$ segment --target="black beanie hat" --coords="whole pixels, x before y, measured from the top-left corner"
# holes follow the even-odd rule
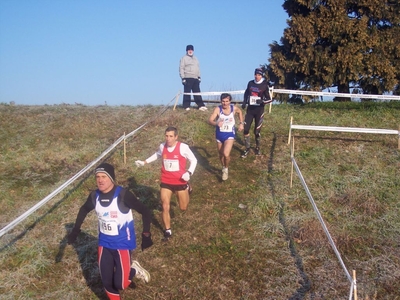
[[[115,176],[114,167],[111,165],[107,163],[101,163],[95,170],[95,174],[100,173],[104,173],[113,181],[111,182],[115,182]]]
[[[254,72],[254,75],[258,74],[263,75],[263,70],[260,68],[256,68]]]
[[[187,45],[186,47],[186,51],[192,50],[193,52],[194,50],[194,46],[192,45]]]

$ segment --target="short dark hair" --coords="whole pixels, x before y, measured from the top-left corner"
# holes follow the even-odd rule
[[[173,131],[175,136],[179,135],[178,134],[178,131],[176,127],[170,126],[166,128],[165,133],[172,131]]]
[[[220,97],[220,101],[221,101],[226,98],[230,98],[229,99],[230,102],[232,100],[232,96],[228,93],[222,93]]]

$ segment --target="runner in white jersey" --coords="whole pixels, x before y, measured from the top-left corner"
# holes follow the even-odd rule
[[[238,115],[239,121],[239,126],[238,130],[241,131],[243,130],[243,118],[242,111],[237,107],[231,104],[232,99],[231,95],[227,93],[223,93],[220,98],[221,100],[221,105],[215,108],[209,119],[209,123],[214,126],[216,126],[216,135],[217,147],[219,155],[220,160],[222,165],[222,180],[228,180],[228,169],[230,161],[230,153],[234,143],[236,133],[235,122],[235,115]]]
[[[178,130],[174,127],[168,127],[165,131],[165,143],[160,144],[158,151],[144,161],[138,160],[134,163],[139,167],[157,160],[160,156],[162,159],[160,193],[162,206],[162,219],[165,227],[164,234],[164,240],[166,241],[172,236],[170,212],[170,203],[172,195],[175,193],[177,197],[179,206],[182,211],[186,211],[189,203],[189,195],[190,185],[188,185],[190,178],[193,174],[197,164],[197,160],[187,144],[182,143],[178,141]],[[186,166],[188,161],[190,166]]]
[[[131,262],[131,253],[136,247],[136,239],[133,216],[132,215],[132,208],[142,215],[143,228],[141,249],[143,250],[149,247],[153,244],[150,231],[151,213],[147,207],[141,202],[128,190],[115,184],[115,176],[114,167],[107,163],[103,163],[95,169],[96,182],[98,189],[90,193],[86,201],[81,207],[78,213],[73,230],[68,237],[68,243],[73,244],[81,231],[81,226],[90,211],[95,210],[98,218],[99,244],[98,242],[98,260],[100,276],[108,298],[112,300],[117,300],[121,299],[119,290],[123,290],[129,286],[134,276],[148,282],[150,279],[150,274],[136,261]]]

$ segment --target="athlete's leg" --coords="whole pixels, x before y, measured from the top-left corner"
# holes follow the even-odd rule
[[[250,148],[250,130],[253,120],[253,115],[252,113],[248,111],[245,116],[244,133],[244,140],[246,149]]]
[[[133,271],[131,275],[131,253],[129,250],[125,249],[123,250],[116,250],[114,260],[115,258],[114,285],[116,289],[121,290],[122,290],[128,287],[131,282],[132,277],[134,276]]]
[[[225,141],[224,142],[221,150],[223,159],[222,158],[223,163],[223,167],[224,165],[226,169],[227,168],[229,167],[230,159],[230,153],[232,149],[234,143],[234,139],[229,139]]]
[[[223,143],[219,140],[217,142],[217,147],[219,158],[221,162],[223,168],[225,166],[224,163],[223,147]]]
[[[261,136],[260,134],[263,123],[264,117],[264,108],[260,108],[256,115],[255,116],[255,123],[254,132],[256,143],[256,148],[259,148],[260,146],[260,142]]]
[[[189,194],[188,189],[185,188],[185,189],[177,191],[176,190],[177,199],[178,197],[178,202],[179,206],[182,211],[186,211],[188,207],[189,201]]]
[[[162,209],[162,217],[165,228],[165,229],[169,229],[171,228],[170,213],[170,203],[173,192],[169,189],[165,188],[161,188],[160,191],[160,193],[163,211]]]
[[[114,259],[110,249],[105,248],[99,245],[98,250],[98,260],[99,270],[102,282],[106,293],[109,299],[114,300],[119,300],[120,298],[119,290],[114,286]]]

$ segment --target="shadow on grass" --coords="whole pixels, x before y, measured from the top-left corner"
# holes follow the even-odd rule
[[[301,286],[297,289],[289,299],[292,300],[296,300],[305,299],[306,295],[311,289],[311,283],[304,269],[303,262],[301,257],[297,251],[294,242],[292,238],[290,229],[286,222],[284,210],[285,206],[285,202],[280,202],[279,221],[283,226],[286,238],[289,242],[289,247],[291,255],[295,259],[295,264],[302,279],[300,282]],[[269,158],[267,164],[268,174],[272,176],[267,176],[267,182],[273,199],[276,199],[274,183],[271,179],[273,176],[273,163],[277,137],[276,133],[273,133],[272,145],[270,149]]]
[[[78,258],[82,271],[84,277],[87,285],[97,297],[101,300],[107,300],[108,298],[104,290],[99,271],[98,267],[97,258],[98,242],[97,237],[95,237],[82,231],[79,235],[75,243],[71,246],[73,246]],[[61,262],[64,255],[64,252],[67,245],[67,238],[73,227],[75,223],[65,223],[66,234],[62,240],[60,241],[59,250],[56,256],[55,261],[57,263]]]
[[[219,168],[214,167],[209,163],[209,159],[211,156],[205,148],[201,147],[193,146],[195,147],[191,147],[191,149],[198,161],[198,166],[202,166],[206,171],[218,177],[219,179],[221,171]]]
[[[160,194],[159,190],[149,187],[143,185],[139,185],[134,177],[128,177],[128,189],[132,191],[134,195],[148,207],[152,213],[152,224],[162,232],[164,231],[162,226],[154,215],[154,210],[162,211],[160,199]],[[171,201],[171,206],[173,205]]]

